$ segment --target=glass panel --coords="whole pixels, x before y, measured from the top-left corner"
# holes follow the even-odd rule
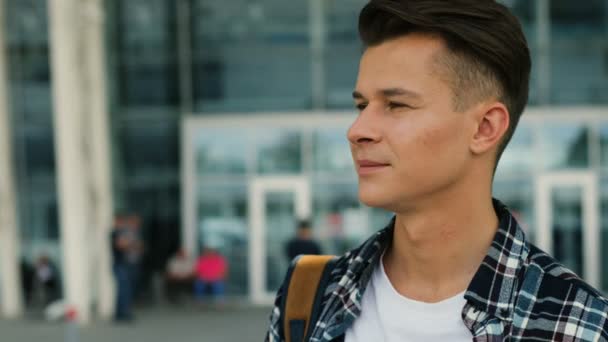
[[[318,183],[313,186],[313,227],[322,245],[323,253],[339,255],[342,254],[354,246],[361,236],[366,235],[369,231],[367,218],[363,212],[358,200],[356,183],[337,184],[336,183]],[[361,216],[362,220],[353,222],[352,217]]]
[[[528,43],[529,48],[532,56],[532,64],[535,65],[535,60],[539,54],[537,34],[537,22],[536,1],[522,0],[498,0],[502,3],[509,7],[521,24]],[[528,104],[538,104],[538,72],[539,68],[532,67],[531,74],[529,99]]]
[[[11,96],[11,104],[15,119],[27,121],[32,120],[41,120],[48,123],[51,119],[51,94],[49,58],[47,5],[47,1],[29,0],[10,0],[5,3],[8,15],[5,15],[6,21],[7,49],[9,66],[8,70]]]
[[[332,129],[320,129],[314,133],[314,170],[317,172],[327,172],[339,174],[345,177],[349,177],[355,179],[356,175],[352,159],[348,141],[346,137],[346,128],[334,128]]]
[[[327,88],[327,105],[331,108],[354,108],[354,103],[352,97],[352,92],[354,88],[358,71],[359,61],[362,51],[362,45],[359,38],[358,31],[358,20],[359,12],[368,1],[364,0],[335,0],[326,2],[327,16],[327,40],[326,47],[327,51],[324,55],[326,59],[325,65]]]
[[[600,126],[599,131],[600,138],[601,160],[601,166],[604,167],[608,167],[608,124],[604,124]]]
[[[257,171],[262,174],[273,173],[298,173],[302,170],[301,141],[301,136],[299,132],[281,130],[256,130],[257,158]]]
[[[511,212],[524,231],[529,241],[535,241],[535,222],[534,189],[532,182],[528,179],[522,180],[506,180],[498,178],[494,181],[493,192],[493,196],[505,204]]]
[[[177,171],[179,151],[178,148],[178,129],[176,120],[146,122],[140,120],[124,122],[119,132],[122,161],[127,175],[132,176],[136,176],[143,170],[157,174],[163,170],[170,170],[176,175]]]
[[[311,77],[310,68],[308,1],[287,1],[261,0],[253,2],[246,0],[193,0],[193,69],[195,110],[206,112],[272,110],[281,110],[311,108]]]
[[[246,295],[248,291],[248,242],[247,189],[245,181],[235,181],[223,185],[205,183],[201,185],[198,192],[199,200],[198,214],[199,246],[211,245],[218,246],[221,253],[227,258],[229,266],[228,285],[227,291],[229,295]]]
[[[285,247],[290,238],[294,235],[296,222],[294,196],[294,192],[267,192],[265,196],[265,238],[266,266],[266,282],[265,287],[268,292],[276,292],[280,286],[290,261],[285,252]]]
[[[117,23],[114,33],[118,48],[117,55],[119,98],[120,104],[127,107],[171,106],[177,104],[178,96],[175,33],[175,2],[166,0],[135,0],[125,1],[115,0]]]
[[[55,166],[54,137],[52,125],[51,80],[49,57],[48,15],[47,1],[33,0],[6,0],[1,7],[5,25],[7,64],[7,78],[11,109],[11,125],[13,129],[13,142],[14,166],[17,197],[21,259],[31,265],[42,255],[48,256],[59,269],[59,279],[61,283],[61,261],[60,235],[58,219]],[[28,307],[33,303],[27,302]]]
[[[535,148],[532,131],[532,127],[528,126],[521,122],[516,129],[515,133],[501,157],[497,171],[497,177],[507,175],[527,173],[532,172],[537,163],[538,159],[534,152]]]
[[[579,275],[583,275],[582,238],[582,189],[576,186],[570,187],[561,186],[553,188],[551,194],[553,222],[552,232],[553,236],[553,256],[567,267]]]
[[[242,129],[234,128],[236,129],[218,129],[199,131],[199,135],[195,138],[196,142],[197,172],[202,177],[206,174],[242,174],[246,172],[249,157],[252,151],[250,148],[252,140]]]
[[[541,152],[543,167],[547,169],[583,168],[589,166],[588,132],[587,128],[580,124],[545,124],[540,131],[541,143]]]
[[[584,7],[580,2],[569,0],[551,0],[550,5],[551,39],[550,47],[551,67],[551,83],[552,87],[551,98],[553,103],[583,104],[608,103],[608,75],[606,71],[606,51],[608,47],[608,3],[603,0],[592,0],[586,1]]]

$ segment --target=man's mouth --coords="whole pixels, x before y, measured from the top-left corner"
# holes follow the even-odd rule
[[[362,175],[366,175],[378,172],[383,170],[390,166],[390,164],[388,163],[362,159],[363,160],[357,160],[356,162],[357,168],[357,172],[360,176]]]

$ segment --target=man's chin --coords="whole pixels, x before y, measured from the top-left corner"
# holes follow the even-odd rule
[[[366,205],[366,206],[383,209],[387,209],[390,205],[390,201],[385,194],[377,193],[367,191],[363,191],[359,190],[359,198],[360,202]]]

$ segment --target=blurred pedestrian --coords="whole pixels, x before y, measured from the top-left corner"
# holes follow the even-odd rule
[[[208,245],[203,251],[197,261],[196,266],[195,295],[197,300],[201,303],[203,302],[207,293],[210,294],[211,299],[217,306],[222,306],[224,302],[226,281],[228,270],[228,264],[226,259],[219,251],[216,245]]]
[[[40,296],[43,305],[45,306],[60,298],[60,283],[58,270],[56,266],[46,254],[42,254],[35,263],[34,270],[34,288]]]
[[[185,293],[190,293],[193,285],[195,270],[194,260],[187,253],[184,248],[180,248],[169,260],[167,264],[165,282],[166,286],[167,296],[170,302],[175,303],[179,301],[181,295]]]
[[[23,291],[23,295],[26,308],[31,304],[32,296],[34,288],[34,279],[35,281],[34,272],[34,267],[26,258],[21,258],[20,264],[21,276],[21,286]]]
[[[121,214],[116,216],[113,230],[111,234],[111,241],[113,260],[113,267],[116,283],[116,307],[114,319],[118,322],[133,320],[132,307],[137,270],[137,264],[143,247],[138,235],[139,224],[138,219]]]
[[[296,236],[287,243],[285,247],[285,252],[287,257],[291,262],[297,255],[318,255],[322,254],[321,249],[318,243],[313,240],[313,236],[310,221],[308,220],[299,220],[297,228]]]

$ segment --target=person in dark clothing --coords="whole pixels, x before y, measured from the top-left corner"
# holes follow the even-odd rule
[[[322,254],[321,249],[318,243],[312,239],[312,231],[310,223],[308,220],[301,220],[298,224],[297,232],[296,236],[287,243],[285,251],[289,261],[293,260],[296,256],[304,254],[313,255],[317,255]]]
[[[34,275],[35,273],[34,268],[26,258],[22,258],[20,262],[21,276],[21,285],[23,292],[23,297],[27,308],[30,305],[32,298],[34,283]]]
[[[48,305],[52,302],[58,300],[61,296],[59,273],[57,268],[48,255],[42,254],[36,262],[33,271],[35,289],[39,290],[43,305]]]
[[[114,228],[111,234],[111,240],[113,260],[113,269],[116,281],[116,307],[114,319],[118,322],[123,321],[131,321],[133,317],[131,310],[131,306],[133,299],[137,262],[141,249],[141,242],[138,235],[139,226],[132,224],[131,220],[123,215],[118,215],[115,220]]]

